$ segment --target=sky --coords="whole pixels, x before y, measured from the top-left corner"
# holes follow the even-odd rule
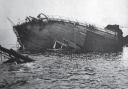
[[[101,25],[102,26],[106,26],[106,24],[120,24],[121,26],[128,27],[128,0],[0,0],[0,24],[0,28],[10,28],[10,24],[6,18],[9,17],[16,23],[19,19],[22,20],[24,20],[26,16],[36,16],[40,13],[42,12],[48,15],[55,16],[65,17],[71,19],[76,19],[81,21],[82,22],[89,22],[93,24]]]
[[[77,20],[81,22],[85,22],[97,25],[98,26],[104,27],[105,26],[108,24],[118,24],[125,29],[125,34],[128,33],[127,29],[124,28],[128,27],[128,0],[0,0],[0,36],[1,39],[0,40],[4,38],[5,35],[3,36],[3,31],[4,33],[6,32],[1,30],[6,29],[12,29],[12,27],[8,20],[7,21],[7,17],[11,18],[12,20],[15,24],[20,20],[24,20],[26,16],[35,16],[35,17],[40,13],[44,13],[47,15],[57,17],[57,16],[60,17],[72,20]],[[12,32],[12,30],[5,30],[7,31],[6,34],[10,33],[9,34],[9,36]],[[12,34],[12,38],[16,35]],[[12,40],[14,40],[13,38]]]

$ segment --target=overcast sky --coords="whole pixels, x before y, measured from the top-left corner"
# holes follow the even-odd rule
[[[11,29],[11,25],[10,24],[6,18],[9,17],[16,23],[19,19],[22,20],[24,20],[26,16],[36,16],[40,13],[42,12],[48,15],[53,16],[68,17],[66,18],[75,20],[76,19],[82,22],[86,22],[98,25],[99,26],[105,26],[108,24],[118,24],[125,27],[128,27],[128,0],[0,0],[0,28],[5,29]]]
[[[128,27],[128,0],[0,0],[0,28],[10,28],[10,26],[6,18],[6,17],[10,17],[14,22],[18,20],[19,19],[23,19],[27,16],[32,15],[30,16],[35,16],[40,13],[42,12],[48,15],[55,15],[68,18],[80,20],[80,21],[84,22],[84,21],[99,25],[114,24],[119,24],[123,26]]]

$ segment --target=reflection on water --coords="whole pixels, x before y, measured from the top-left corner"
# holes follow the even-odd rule
[[[128,67],[128,47],[125,46],[123,49],[122,56],[121,60],[123,65],[126,67]]]

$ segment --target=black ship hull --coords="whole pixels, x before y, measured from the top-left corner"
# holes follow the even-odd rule
[[[122,43],[119,37],[118,32],[113,32],[103,29],[98,29],[97,27],[90,25],[84,25],[77,22],[68,21],[55,19],[46,18],[44,19],[35,19],[28,22],[23,23],[15,26],[13,28],[17,34],[17,37],[18,41],[23,49],[32,52],[40,52],[44,51],[48,49],[57,48],[69,48],[77,50],[80,50],[84,52],[108,52],[112,51],[111,52],[119,50],[122,48]],[[57,47],[57,45],[58,44],[61,46]]]

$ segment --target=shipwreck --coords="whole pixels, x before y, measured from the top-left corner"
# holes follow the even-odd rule
[[[20,50],[23,50],[31,52],[44,52],[45,50],[52,49],[65,49],[69,50],[69,49],[77,51],[86,52],[112,52],[116,51],[121,50],[123,45],[122,38],[122,32],[118,25],[109,25],[104,28],[99,28],[93,25],[89,24],[85,24],[78,22],[62,19],[55,18],[51,18],[41,13],[36,18],[34,17],[28,16],[30,17],[26,17],[25,22],[20,23],[13,26],[13,29],[17,37],[17,41],[18,41],[21,47],[20,46]]]

